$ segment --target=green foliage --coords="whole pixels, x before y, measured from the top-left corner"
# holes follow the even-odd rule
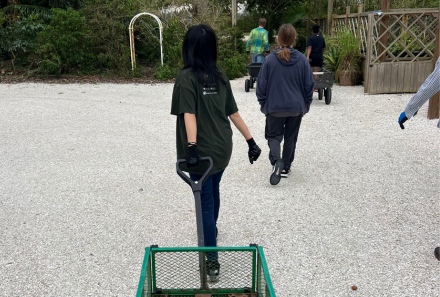
[[[269,41],[273,43],[273,34],[274,30],[278,30],[279,27],[282,23],[283,17],[286,12],[293,6],[301,5],[301,1],[297,0],[274,0],[270,1],[264,0],[247,0],[246,3],[246,9],[251,12],[255,13],[262,17],[266,18],[267,22],[266,28],[269,32]]]
[[[326,69],[330,71],[335,73],[338,69],[340,62],[341,50],[337,47],[331,47],[330,49],[325,52],[323,56]]]
[[[27,58],[30,53],[32,53],[35,47],[36,39],[39,32],[44,29],[43,23],[36,14],[29,17],[20,17],[16,19],[3,15],[0,19],[0,23],[6,23],[5,27],[0,26],[0,50],[10,55],[13,67],[15,72],[15,66],[14,62],[19,61],[22,66],[28,63]]]
[[[228,26],[224,26],[217,32],[219,52],[218,50],[218,67],[225,72],[229,79],[233,79],[241,77],[247,73],[246,63],[247,59],[246,53],[246,45],[242,40],[243,36],[243,32],[236,28],[232,28]]]
[[[252,11],[254,12],[247,12],[240,16],[237,20],[237,25],[238,29],[249,34],[250,31],[255,28],[258,27],[258,21],[260,17],[256,11]]]
[[[172,67],[168,64],[164,64],[163,67],[160,63],[156,68],[156,72],[154,73],[153,77],[162,80],[168,80],[174,78],[177,74],[177,70]]]
[[[52,9],[52,19],[49,25],[42,31],[38,34],[38,46],[37,53],[47,67],[43,68],[47,72],[52,74],[65,73],[81,68],[86,69],[92,66],[90,63],[94,58],[93,54],[90,51],[90,33],[83,13],[69,8],[68,10]],[[53,65],[58,65],[58,71],[52,71],[56,67]]]
[[[124,1],[114,0],[85,0],[81,10],[84,14],[87,21],[90,44],[90,49],[95,55],[94,65],[95,71],[99,71],[111,74],[115,74],[129,77],[131,68],[128,27],[131,19],[139,9],[139,1],[135,0]]]
[[[234,53],[231,57],[227,58],[224,59],[219,62],[219,68],[220,68],[225,72],[229,79],[232,79],[241,77],[247,73],[247,70],[246,65],[244,62],[246,59],[246,55],[241,54],[237,53]]]
[[[345,29],[340,31],[336,37],[327,41],[329,50],[324,54],[325,63],[327,67],[335,72],[335,79],[338,80],[339,74],[341,71],[345,71],[345,74],[349,76],[352,80],[356,79],[360,72],[360,44],[358,39],[351,33],[349,29],[345,28]]]

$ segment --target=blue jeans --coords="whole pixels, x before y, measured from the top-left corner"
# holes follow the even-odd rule
[[[220,201],[219,184],[221,180],[224,170],[219,172],[208,177],[204,183],[202,187],[201,200],[202,208],[202,212],[204,235],[205,247],[217,247],[216,230],[216,223],[219,215]],[[218,260],[218,253],[216,252],[214,253],[207,253],[207,260]],[[190,174],[190,178],[194,181],[198,180],[203,176],[199,175]]]
[[[265,58],[263,54],[252,54],[252,63],[263,63]]]

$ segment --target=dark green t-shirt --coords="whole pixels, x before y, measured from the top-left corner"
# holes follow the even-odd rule
[[[238,111],[238,109],[227,76],[223,73],[225,83],[219,81],[219,90],[203,86],[190,69],[179,70],[173,90],[171,113],[177,116],[176,133],[177,158],[182,159],[186,153],[188,140],[187,141],[186,129],[184,121],[184,113],[195,114],[197,125],[197,151],[201,157],[211,157],[213,161],[213,168],[211,172],[213,174],[225,169],[229,162],[232,151],[232,131],[230,122],[228,117]],[[207,170],[207,162],[202,162],[200,166],[188,169],[184,164],[181,169],[188,172],[201,175]]]

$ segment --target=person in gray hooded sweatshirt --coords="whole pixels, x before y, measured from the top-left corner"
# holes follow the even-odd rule
[[[294,159],[295,151],[299,130],[303,115],[309,111],[313,95],[314,81],[311,69],[305,56],[301,53],[293,48],[297,36],[296,31],[292,25],[288,24],[282,24],[279,30],[277,40],[281,48],[266,57],[259,72],[256,93],[259,102],[261,106],[261,112],[266,115],[265,138],[267,139],[269,148],[269,159],[273,167],[273,170],[269,182],[273,185],[279,184],[281,177],[287,177],[291,171],[291,165]],[[284,142],[282,156],[281,155],[281,143],[284,137]]]

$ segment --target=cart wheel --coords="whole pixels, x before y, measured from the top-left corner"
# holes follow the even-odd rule
[[[326,87],[324,94],[325,98],[325,102],[327,105],[331,103],[332,91],[332,90],[329,86],[327,89]]]
[[[322,100],[324,91],[324,89],[320,88],[318,90],[318,99],[321,100]]]
[[[250,81],[251,80],[247,79],[245,81],[245,91],[248,92],[249,92],[250,85]]]

